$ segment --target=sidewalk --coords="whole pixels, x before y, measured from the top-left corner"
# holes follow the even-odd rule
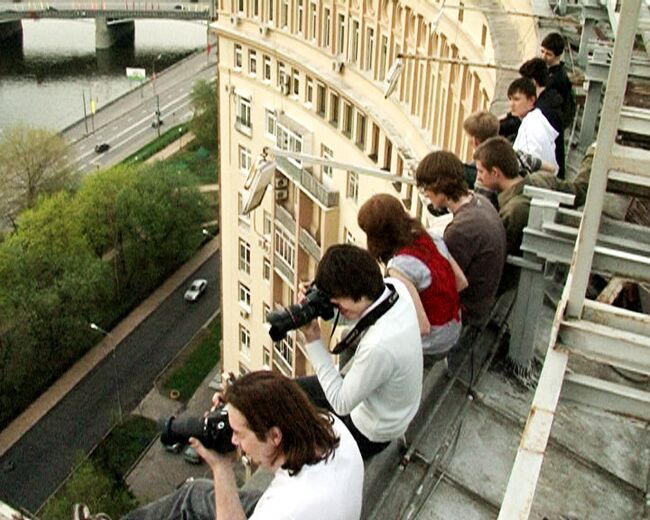
[[[30,429],[100,362],[125,338],[141,323],[195,270],[220,248],[218,236],[204,245],[202,249],[172,275],[155,291],[115,327],[110,333],[111,337],[106,337],[88,352],[79,360],[19,416],[0,432],[0,457]]]

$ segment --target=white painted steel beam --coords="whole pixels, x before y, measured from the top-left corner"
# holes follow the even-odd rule
[[[609,149],[607,163],[608,169],[633,174],[639,177],[646,178],[650,178],[650,173],[648,166],[650,163],[650,151],[632,147],[615,144]]]
[[[583,319],[593,322],[628,331],[634,333],[650,337],[650,315],[639,313],[611,305],[590,300],[586,300],[583,314]]]
[[[650,421],[650,393],[626,386],[581,374],[566,374],[561,395],[561,399],[566,399],[611,412],[637,418],[643,421]]]
[[[650,110],[642,108],[630,106],[623,106],[620,115],[619,130],[644,135],[650,135]]]
[[[625,369],[644,374],[650,374],[650,337],[583,320],[571,320],[564,320],[560,326],[559,339],[556,349],[564,350],[601,363],[614,365]]]

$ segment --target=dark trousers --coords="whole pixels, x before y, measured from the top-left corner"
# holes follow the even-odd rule
[[[303,376],[295,380],[312,402],[318,407],[326,410],[332,413],[341,419],[348,429],[357,443],[364,462],[380,452],[388,446],[390,442],[373,442],[357,429],[349,415],[343,416],[335,413],[326,397],[321,385],[316,376]]]

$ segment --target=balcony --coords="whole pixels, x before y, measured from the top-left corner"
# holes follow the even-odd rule
[[[287,158],[283,157],[276,157],[277,167],[288,177],[299,186],[302,190],[306,192],[322,206],[326,208],[338,207],[339,202],[339,195],[338,191],[331,191],[327,188],[310,173],[297,165]]]
[[[293,235],[296,229],[296,222],[293,216],[285,208],[278,204],[275,209],[275,215],[276,219],[289,233]]]
[[[274,268],[277,273],[291,286],[293,286],[294,274],[294,270],[279,254],[275,253],[274,256]]]
[[[311,256],[317,261],[320,261],[322,252],[321,253],[321,248],[314,237],[305,229],[301,227],[299,230],[299,245]]]

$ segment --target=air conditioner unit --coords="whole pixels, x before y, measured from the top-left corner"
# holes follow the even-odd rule
[[[267,36],[270,30],[270,26],[268,23],[264,23],[259,26],[259,31],[261,36]]]
[[[241,21],[241,17],[235,14],[232,14],[230,17],[230,21],[232,25],[239,25],[239,24]]]
[[[241,309],[240,312],[240,316],[245,319],[249,318],[250,314],[248,311]]]
[[[275,200],[276,202],[280,202],[284,201],[288,199],[288,190],[286,189],[279,189],[275,191]]]
[[[268,252],[270,247],[270,241],[268,238],[264,237],[258,239],[258,245],[266,251]]]
[[[341,56],[334,58],[332,61],[332,70],[337,73],[341,73],[343,71],[344,65],[344,60]]]
[[[274,185],[276,189],[284,189],[288,187],[288,180],[286,177],[279,175],[281,176],[276,176],[275,179]]]
[[[288,95],[290,92],[290,76],[284,73],[280,76],[280,90],[283,95]]]

